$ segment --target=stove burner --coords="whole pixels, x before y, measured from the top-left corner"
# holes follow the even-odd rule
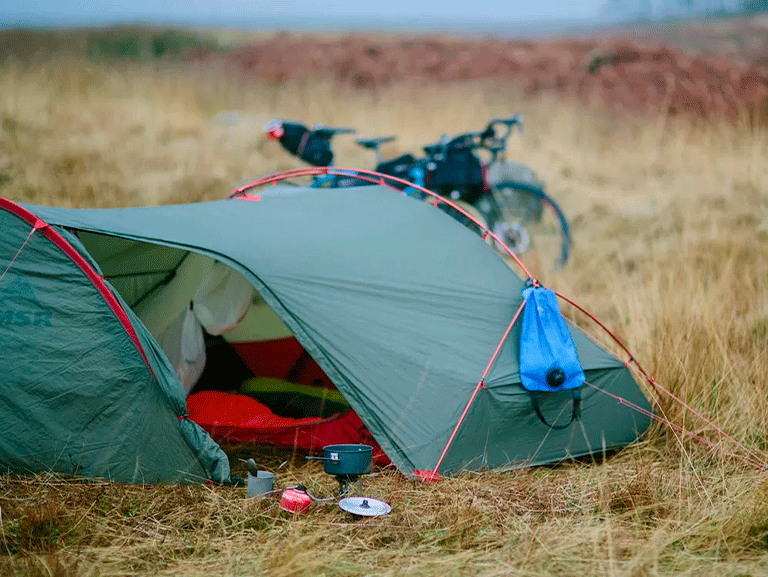
[[[357,481],[357,490],[360,491],[362,490],[362,478],[358,475],[335,475],[336,478],[339,484],[339,496],[347,495],[350,491],[350,485]]]

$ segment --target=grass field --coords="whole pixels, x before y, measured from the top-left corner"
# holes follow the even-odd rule
[[[572,261],[559,273],[545,275],[544,282],[583,304],[616,331],[657,381],[755,452],[765,456],[768,436],[768,133],[748,126],[694,124],[681,119],[613,117],[566,100],[526,99],[513,86],[497,83],[445,84],[428,89],[396,84],[373,93],[350,91],[325,82],[265,85],[254,79],[169,60],[89,60],[71,55],[7,58],[0,63],[0,194],[13,200],[64,206],[128,206],[223,198],[237,186],[260,175],[296,166],[295,161],[261,134],[262,123],[276,117],[357,127],[360,135],[398,134],[388,154],[411,150],[444,134],[479,128],[491,117],[520,112],[526,116],[526,133],[513,141],[509,155],[534,167],[571,219],[575,244]],[[662,425],[655,426],[642,442],[605,460],[501,473],[470,474],[423,486],[388,470],[365,481],[367,492],[392,504],[391,516],[356,522],[332,505],[319,506],[307,517],[292,519],[279,510],[276,499],[248,500],[243,488],[197,486],[135,487],[42,475],[34,478],[0,476],[0,575],[271,575],[416,575],[445,577],[463,575],[758,576],[768,574],[768,483],[764,475],[723,452],[744,453],[678,404],[664,397],[658,408],[668,419],[717,444],[721,452]],[[335,483],[315,464],[287,457],[288,463],[278,470],[278,487],[300,481],[319,494],[333,492]],[[373,160],[347,140],[338,140],[339,165],[370,167]],[[228,447],[236,475],[246,473],[240,457],[257,454],[250,448]],[[287,456],[262,450],[258,458],[274,468]]]

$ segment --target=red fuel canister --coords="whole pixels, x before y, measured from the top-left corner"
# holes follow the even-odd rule
[[[280,508],[285,511],[292,513],[307,514],[309,510],[312,501],[311,497],[307,494],[305,487],[301,485],[298,485],[286,488],[282,494],[280,502]]]

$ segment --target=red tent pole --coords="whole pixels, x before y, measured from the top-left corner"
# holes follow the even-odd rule
[[[472,394],[441,455],[434,469],[426,475],[434,479],[439,475],[439,468],[455,438],[462,424],[480,389],[485,387],[484,381],[500,352],[513,327],[520,315],[525,305],[526,301],[524,298],[519,307],[512,320],[507,328]]]
[[[405,186],[416,189],[432,198],[432,204],[436,207],[442,204],[448,205],[478,226],[482,233],[482,237],[485,241],[489,236],[512,258],[525,274],[526,278],[534,279],[532,274],[513,251],[491,230],[474,216],[448,198],[442,196],[428,189],[403,179],[369,170],[361,169],[330,167],[303,167],[277,173],[267,176],[236,189],[228,197],[235,198],[247,199],[249,190],[268,184],[273,184],[292,177],[325,175],[350,176],[362,181],[383,185],[397,192],[403,193],[396,185]],[[250,200],[262,200],[254,197]]]

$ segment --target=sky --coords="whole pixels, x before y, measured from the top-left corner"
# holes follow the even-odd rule
[[[0,22],[5,26],[23,24],[56,25],[85,24],[133,21],[147,21],[165,23],[185,23],[235,26],[239,23],[244,27],[272,27],[281,25],[287,27],[311,28],[314,21],[321,29],[336,26],[343,28],[371,28],[380,22],[384,28],[397,24],[400,28],[419,27],[430,21],[453,23],[457,26],[479,24],[493,25],[507,23],[544,22],[598,19],[606,0],[384,0],[254,0],[247,2],[236,2],[221,0],[185,0],[179,3],[166,0],[136,0],[117,2],[110,0],[0,0]]]

